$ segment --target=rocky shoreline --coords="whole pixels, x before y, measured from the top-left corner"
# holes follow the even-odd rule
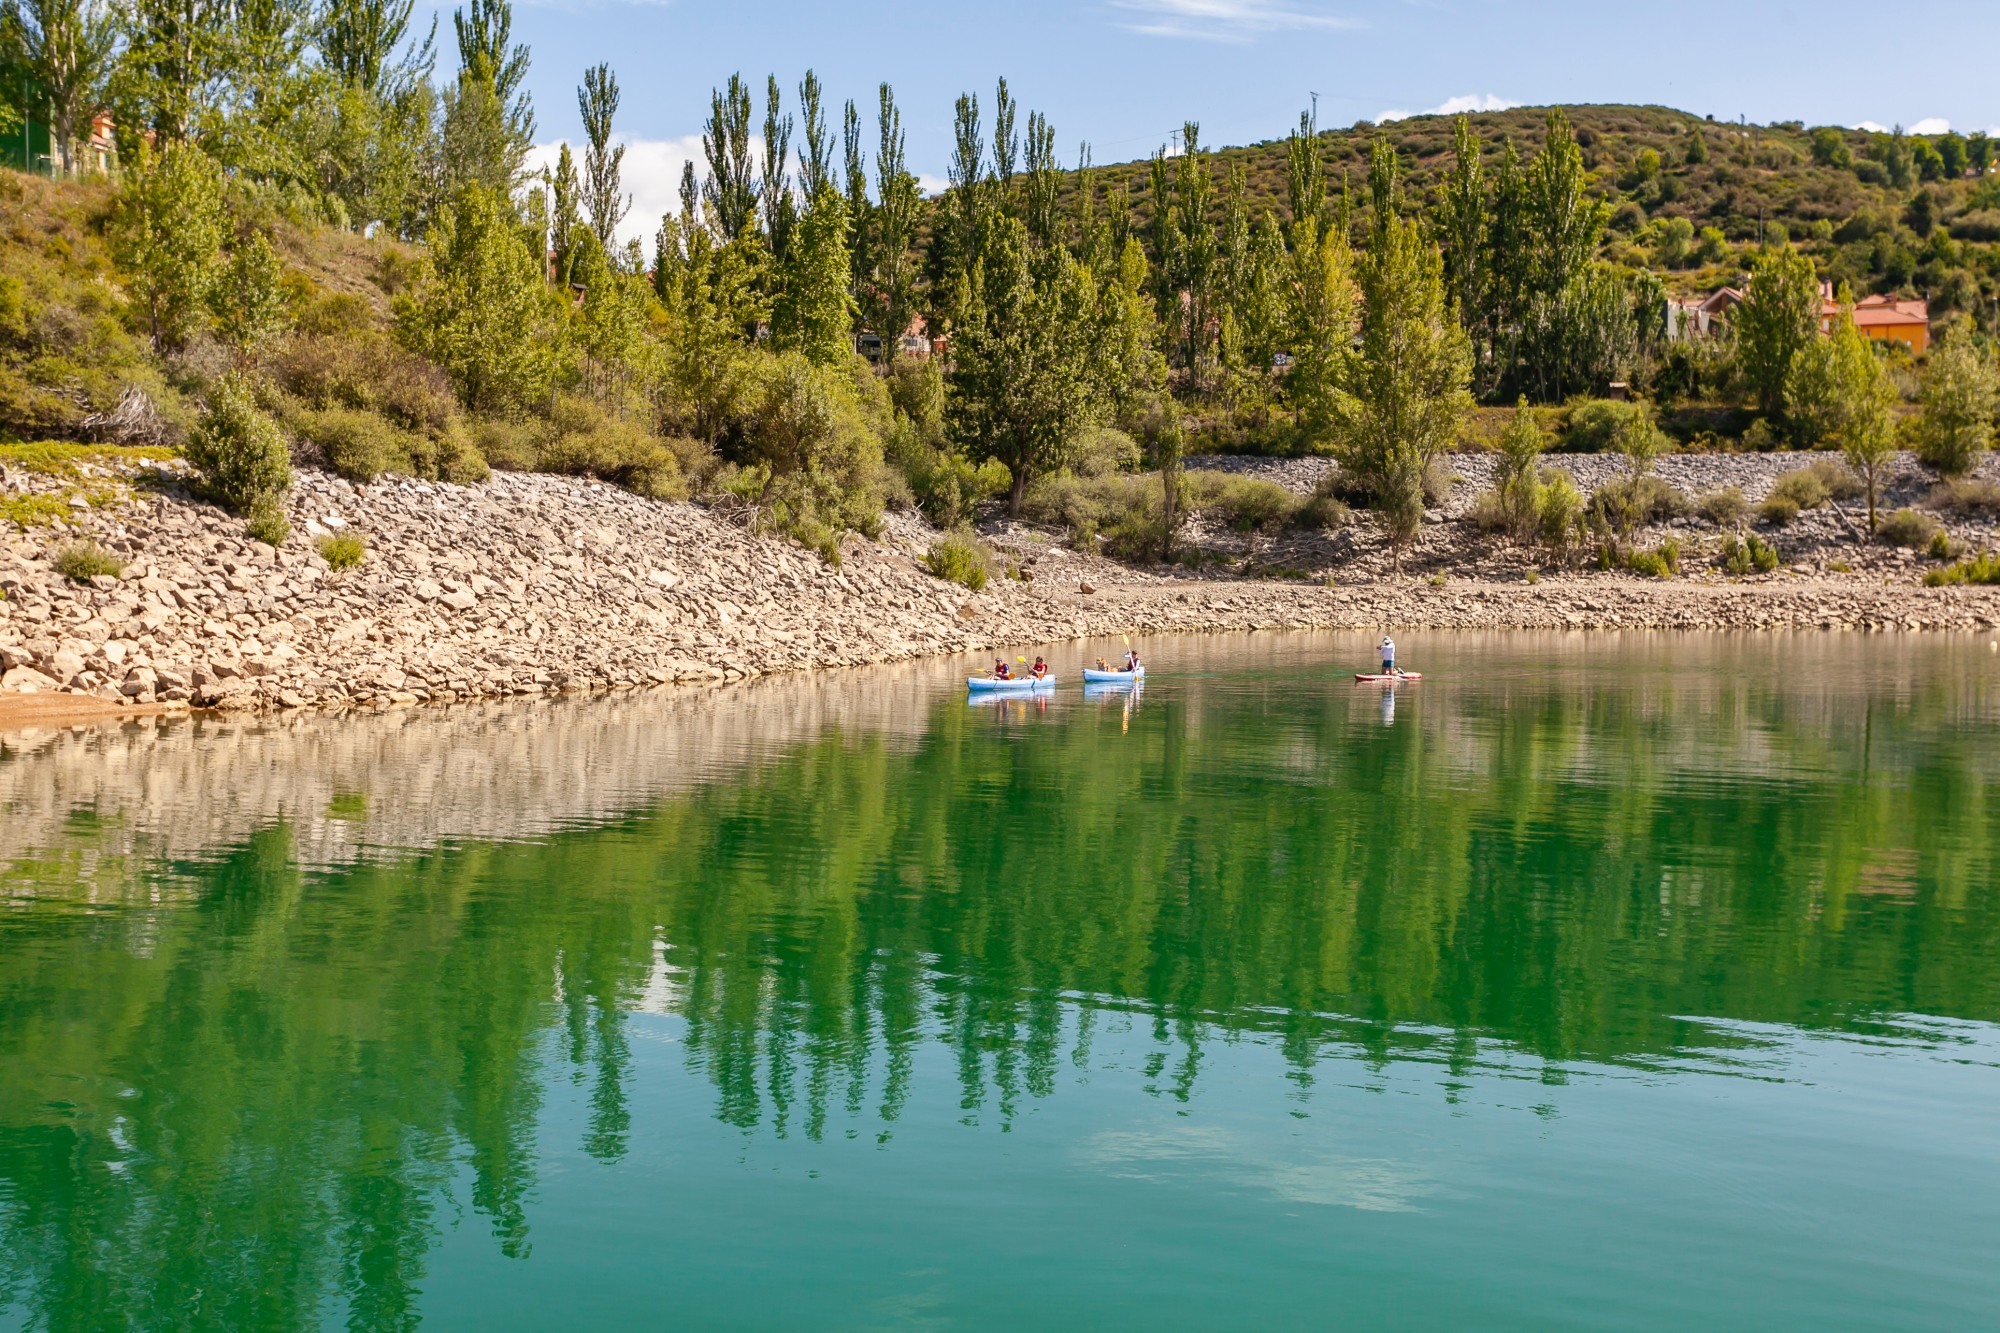
[[[783,538],[756,533],[699,504],[651,501],[588,479],[501,473],[474,487],[389,478],[365,487],[303,469],[287,502],[294,536],[276,550],[246,538],[240,521],[187,497],[169,477],[85,465],[87,489],[15,469],[0,476],[0,494],[66,494],[68,517],[0,540],[0,695],[65,692],[125,707],[208,708],[243,711],[392,706],[437,701],[643,689],[950,654],[1046,646],[1102,635],[1280,629],[1436,628],[1990,630],[2000,624],[2000,588],[1923,588],[1911,557],[1870,545],[1836,561],[1827,551],[1843,539],[1832,517],[1788,542],[1804,554],[1773,574],[1738,580],[1705,569],[1667,583],[1616,574],[1534,569],[1532,556],[1473,564],[1471,576],[1388,572],[1366,543],[1327,580],[1261,579],[1136,570],[1060,546],[1050,534],[993,524],[994,541],[1020,564],[1030,580],[997,579],[978,594],[928,575],[920,559],[937,534],[912,514],[891,515],[876,541],[850,537],[837,568]],[[123,573],[74,584],[55,569],[57,551],[81,539],[100,543],[126,562]],[[337,530],[365,534],[369,554],[360,566],[337,572],[315,550],[315,539]],[[1756,499],[1757,469],[1782,471],[1756,456],[1739,484]],[[1470,455],[1454,462],[1469,482],[1488,460]],[[1468,527],[1439,514],[1439,533]]]

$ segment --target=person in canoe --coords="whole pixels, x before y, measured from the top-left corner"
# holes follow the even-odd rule
[[[1031,674],[1037,681],[1049,675],[1049,669],[1043,657],[1037,656],[1031,669]]]
[[[1381,658],[1381,674],[1387,676],[1401,674],[1395,664],[1396,648],[1392,638],[1385,634],[1379,646]]]
[[[1127,673],[1135,674],[1141,670],[1140,656],[1136,650],[1128,648],[1121,670]]]
[[[992,672],[993,679],[1006,680],[1012,679],[1011,669],[1008,663],[1003,659],[996,659]]]

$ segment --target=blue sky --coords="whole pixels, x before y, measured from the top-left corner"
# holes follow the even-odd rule
[[[775,71],[791,105],[802,72],[815,68],[834,103],[854,98],[872,140],[876,86],[890,80],[903,110],[912,168],[931,181],[944,175],[954,97],[975,90],[988,109],[995,76],[1005,75],[1023,106],[1049,115],[1066,161],[1087,138],[1101,162],[1149,154],[1185,119],[1199,120],[1205,142],[1228,145],[1281,136],[1317,91],[1324,126],[1449,106],[1562,102],[1657,102],[1720,118],[2000,128],[2000,4],[1993,0],[1936,0],[1912,9],[1848,0],[1693,0],[1647,5],[1561,0],[1117,0],[807,4],[778,0],[516,0],[515,34],[533,49],[530,79],[543,144],[579,137],[574,90],[586,65],[608,60],[624,90],[618,130],[628,142],[627,186],[638,196],[628,234],[648,234],[671,202],[681,159],[695,153],[711,87],[739,69],[758,84]]]

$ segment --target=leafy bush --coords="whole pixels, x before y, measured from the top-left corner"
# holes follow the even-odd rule
[[[67,545],[57,552],[53,562],[57,571],[74,582],[86,583],[95,576],[117,577],[123,573],[124,564],[115,554],[94,542],[87,541]]]
[[[1696,510],[1704,518],[1719,527],[1729,528],[1738,526],[1748,510],[1747,500],[1739,487],[1732,486],[1704,495],[1696,504]]]
[[[542,419],[531,424],[525,441],[534,470],[597,477],[644,496],[661,499],[685,499],[687,490],[677,453],[639,421],[611,413],[589,398],[560,394]],[[519,440],[510,434],[504,449],[518,448]]]
[[[1341,475],[1337,469],[1324,474],[1298,509],[1293,521],[1296,526],[1310,530],[1325,531],[1345,526],[1351,520],[1352,510],[1340,491]]]
[[[1775,527],[1784,527],[1796,520],[1800,512],[1800,508],[1796,500],[1783,496],[1773,496],[1765,501],[1759,508],[1759,518],[1766,524]]]
[[[1543,542],[1552,547],[1567,550],[1584,528],[1585,500],[1570,474],[1564,470],[1556,469],[1544,473],[1538,516],[1538,531]]]
[[[1187,473],[1186,478],[1194,508],[1208,512],[1238,532],[1273,532],[1293,521],[1302,506],[1293,493],[1273,482],[1226,472],[1201,470]]]
[[[290,455],[278,426],[255,405],[248,386],[237,376],[225,378],[211,395],[209,404],[190,433],[183,454],[197,473],[203,492],[234,513],[247,513],[258,500],[279,496],[291,486]]]
[[[1123,431],[1107,427],[1098,427],[1085,432],[1078,445],[1073,469],[1079,476],[1090,477],[1137,469],[1142,457],[1142,450],[1137,441]]]
[[[1671,484],[1654,476],[1622,477],[1605,483],[1592,494],[1591,507],[1595,517],[1614,530],[1629,532],[1652,523],[1684,515],[1690,507],[1686,496]]]
[[[1815,509],[1833,499],[1851,499],[1863,493],[1861,484],[1848,469],[1832,459],[1818,459],[1807,466],[1787,471],[1776,480],[1771,491],[1772,497],[1790,500],[1800,512]]]
[[[1680,548],[1677,541],[1669,539],[1650,551],[1636,551],[1627,556],[1625,563],[1631,571],[1664,580],[1674,577],[1679,572]]]
[[[1573,401],[1567,408],[1567,416],[1557,446],[1562,452],[1600,453],[1612,451],[1621,433],[1631,428],[1632,422],[1643,415],[1640,404],[1601,399]]]
[[[290,525],[282,505],[274,495],[261,495],[251,503],[246,519],[246,534],[254,540],[276,547],[283,545],[290,535]]]
[[[1129,474],[1112,474],[1095,478],[1060,476],[1044,478],[1030,487],[1022,511],[1033,522],[1065,528],[1071,544],[1085,549],[1099,535],[1117,539],[1124,550],[1150,522],[1152,540],[1157,547],[1162,489],[1158,477]]]
[[[992,558],[990,550],[968,529],[960,528],[947,533],[930,547],[924,561],[926,569],[936,577],[961,584],[974,592],[982,590],[989,580]]]
[[[1733,534],[1725,538],[1721,552],[1722,563],[1726,572],[1735,576],[1743,576],[1752,572],[1769,573],[1777,568],[1780,559],[1775,548],[1753,533],[1740,537]]]
[[[1877,535],[1883,542],[1903,548],[1916,549],[1927,547],[1941,530],[1936,520],[1918,510],[1903,507],[1881,520]]]
[[[1944,530],[1940,529],[1931,539],[1926,549],[1927,553],[1931,558],[1942,561],[1947,561],[1953,558],[1957,550]]]
[[[345,570],[359,565],[365,558],[367,547],[365,538],[358,534],[349,532],[323,534],[315,543],[317,551],[330,568],[337,570]]]
[[[1959,585],[2000,585],[2000,556],[1991,551],[1947,568],[1932,570],[1925,575],[1924,585],[1933,587]]]
[[[2000,510],[2000,484],[1981,478],[1961,478],[1943,483],[1934,489],[1927,502],[1931,507],[1955,510],[1961,512],[1992,513]]]

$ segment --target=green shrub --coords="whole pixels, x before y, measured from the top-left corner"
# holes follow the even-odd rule
[[[1748,509],[1747,500],[1739,487],[1732,486],[1704,495],[1696,504],[1697,513],[1718,527],[1733,528],[1740,524]]]
[[[290,534],[290,526],[282,504],[274,495],[263,495],[252,501],[246,519],[246,534],[253,539],[274,547],[282,546]]]
[[[115,554],[94,542],[86,541],[67,545],[57,552],[53,562],[57,571],[73,582],[84,583],[97,576],[117,577],[123,573],[124,564]]]
[[[1194,508],[1211,514],[1232,529],[1241,532],[1273,532],[1290,523],[1301,508],[1300,501],[1293,493],[1270,481],[1230,473],[1203,470],[1186,473],[1186,479]]]
[[[292,419],[292,426],[302,443],[316,448],[331,470],[352,482],[367,483],[389,470],[409,471],[408,451],[404,443],[405,433],[374,412],[348,408],[334,408],[300,413]]]
[[[1777,569],[1779,558],[1776,548],[1753,533],[1740,537],[1733,534],[1725,538],[1721,552],[1723,568],[1731,575],[1742,576],[1752,572],[1769,573]]]
[[[1626,557],[1625,564],[1633,572],[1664,580],[1674,577],[1679,572],[1680,548],[1676,541],[1669,539],[1659,546],[1647,551],[1635,551]]]
[[[1924,585],[1933,587],[1957,585],[2000,585],[2000,555],[1989,551],[1977,557],[1947,568],[1932,570],[1925,575]]]
[[[1341,494],[1340,483],[1341,477],[1338,470],[1329,470],[1315,485],[1311,493],[1299,506],[1293,520],[1294,525],[1304,529],[1323,531],[1344,527],[1352,519],[1352,510]]]
[[[1621,432],[1630,429],[1634,420],[1643,417],[1641,404],[1599,399],[1573,401],[1566,409],[1567,416],[1557,446],[1563,452],[1599,453],[1612,451]]]
[[[1685,495],[1669,483],[1657,477],[1643,476],[1617,478],[1599,486],[1592,496],[1591,507],[1595,517],[1614,530],[1628,532],[1655,522],[1681,516],[1688,512],[1689,503]]]
[[[1568,471],[1557,469],[1544,473],[1538,518],[1538,531],[1543,542],[1552,547],[1567,549],[1584,528],[1585,500]]]
[[[210,397],[209,405],[190,432],[183,455],[196,471],[203,492],[234,513],[247,513],[256,501],[281,495],[291,486],[290,456],[282,434],[276,424],[255,405],[248,387],[240,377],[230,376],[220,383]]]
[[[1927,502],[1932,508],[1946,508],[1961,512],[1992,513],[2000,510],[2000,484],[1981,478],[1960,478],[1943,483],[1934,489]]]
[[[1877,534],[1880,540],[1895,546],[1911,549],[1926,548],[1941,531],[1936,520],[1916,509],[1902,508],[1880,520]]]
[[[1073,470],[1080,476],[1093,477],[1115,472],[1132,471],[1139,466],[1142,456],[1141,446],[1129,434],[1111,427],[1098,427],[1085,432],[1077,447]]]
[[[1950,561],[1957,552],[1946,531],[1940,529],[1931,539],[1927,547],[1927,553],[1931,558],[1941,561]]]
[[[1785,472],[1773,483],[1772,497],[1789,500],[1801,511],[1813,510],[1833,499],[1852,499],[1862,494],[1862,485],[1847,468],[1831,459],[1821,458],[1806,466]]]
[[[1032,522],[1064,528],[1071,544],[1085,550],[1099,536],[1115,530],[1130,534],[1133,524],[1158,514],[1162,487],[1157,477],[1128,474],[1113,474],[1094,478],[1059,476],[1044,478],[1029,487],[1022,513]]]
[[[365,537],[352,532],[327,533],[317,539],[315,546],[322,559],[334,570],[345,570],[359,565],[365,557],[367,549]]]
[[[990,550],[969,529],[957,529],[946,534],[931,546],[925,558],[925,567],[936,577],[961,584],[974,592],[982,590],[989,580],[992,557]]]
[[[1800,512],[1800,507],[1795,500],[1782,496],[1773,496],[1765,501],[1759,508],[1759,518],[1765,523],[1774,527],[1784,527],[1796,520]]]
[[[644,496],[661,499],[685,499],[687,490],[676,453],[639,421],[612,413],[588,398],[566,394],[559,395],[533,433],[532,452],[534,470],[601,478]]]

